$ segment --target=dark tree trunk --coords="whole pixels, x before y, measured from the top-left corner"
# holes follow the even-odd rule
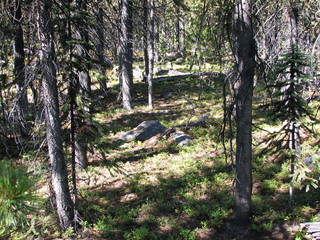
[[[74,134],[75,158],[76,167],[85,169],[88,165],[88,161],[87,154],[88,147],[87,138],[83,129],[85,129],[85,125],[90,123],[91,119],[84,119],[90,115],[90,110],[88,106],[80,106],[76,104],[75,99],[76,96],[74,94],[74,109],[75,121],[70,124],[75,124],[74,128],[75,130]],[[88,87],[88,83],[90,78],[88,72],[84,71],[77,71],[77,77],[79,80],[81,87],[80,94],[86,99],[82,101],[87,102],[89,98],[88,95],[89,95],[90,85]],[[76,85],[73,89],[73,91],[77,91],[79,89]],[[84,118],[81,112],[88,112]],[[76,81],[74,84],[77,85],[77,80],[75,79],[71,79]]]
[[[70,101],[69,105],[70,127],[70,132],[71,154],[71,164],[72,186],[73,190],[72,193],[73,207],[74,219],[78,219],[78,206],[77,187],[76,166],[76,157],[77,151],[79,151],[76,146],[78,141],[77,142],[76,127],[77,126],[76,119],[76,99],[77,87],[78,83],[75,78],[74,74],[70,74],[68,90],[69,92],[69,101]],[[77,223],[78,222],[74,221],[74,230],[77,231]],[[86,151],[84,154],[85,154],[86,157]]]
[[[155,9],[155,14],[154,27],[154,38],[155,36],[154,45],[154,60],[155,64],[159,62],[159,45],[160,39],[159,28],[160,22],[159,24],[160,19],[158,18],[161,18],[157,15],[156,6]]]
[[[295,164],[297,157],[300,153],[300,145],[299,128],[295,121],[293,121],[288,124],[289,138],[290,138],[289,143],[289,149],[293,152],[291,153],[290,168],[290,175],[293,176],[295,171]],[[298,38],[298,28],[299,10],[298,6],[292,4],[289,14],[290,24],[290,42],[288,48],[291,48],[294,54],[295,49],[298,48],[299,43]],[[294,83],[297,77],[296,69],[299,67],[292,61],[290,68],[290,74],[289,78],[291,82],[290,87],[289,85],[290,92],[294,93]],[[293,178],[291,178],[289,187],[289,191],[287,211],[291,213],[293,209],[294,193]],[[292,116],[296,115],[294,109],[291,114]],[[282,89],[285,90],[287,89]]]
[[[104,26],[105,28],[104,20],[104,16],[103,5],[104,1],[99,1],[99,5],[98,10],[96,14],[97,21],[96,30],[97,38],[95,42],[95,46],[97,53],[99,61],[98,68],[99,76],[98,80],[100,85],[100,90],[106,97],[107,95],[107,80],[105,75],[106,69],[112,67],[112,65],[109,59],[108,60],[105,54],[105,33]]]
[[[289,41],[288,47],[289,49],[292,45],[293,44],[297,46],[298,44],[298,27],[299,11],[299,7],[293,3],[291,3],[291,5],[289,9],[289,13],[290,31],[290,36],[291,34]]]
[[[23,137],[27,135],[26,122],[26,116],[28,109],[28,104],[26,87],[25,74],[25,63],[24,44],[22,22],[23,18],[22,17],[21,4],[21,0],[14,0],[12,8],[13,21],[14,31],[14,49],[13,47],[14,53],[14,72],[15,80],[17,88],[17,110],[18,120],[17,118],[20,133]]]
[[[90,101],[91,95],[91,80],[89,74],[89,49],[88,50],[89,42],[89,37],[88,30],[86,26],[86,21],[83,19],[78,19],[78,21],[74,24],[73,29],[74,38],[79,43],[75,45],[75,52],[78,59],[84,60],[76,66],[76,71],[77,79],[69,79],[74,82],[72,83],[74,86],[73,90],[76,91],[79,89],[83,99],[83,106],[74,106],[74,113],[76,117],[75,122],[76,126],[74,126],[75,132],[74,140],[75,152],[75,162],[78,168],[86,168],[88,164],[87,151],[87,140],[85,135],[81,130],[85,125],[85,124],[90,122],[90,119],[85,119],[81,116],[80,118],[81,112],[87,112],[85,115],[90,116],[90,108],[88,105]],[[86,3],[82,0],[76,0],[75,3],[79,12],[74,13],[80,15],[74,17],[78,18],[82,13],[87,11],[87,7]],[[78,87],[77,85],[81,85]]]
[[[177,5],[176,10],[176,17],[177,15],[176,24],[176,49],[178,52],[182,52],[183,46],[182,40],[183,34],[182,24],[183,24],[181,20],[181,14],[180,9]]]
[[[252,167],[251,163],[252,155],[252,106],[253,84],[255,61],[255,44],[251,19],[251,0],[235,0],[234,25],[234,50],[236,79],[235,92],[236,114],[236,125],[237,129],[236,144],[236,183],[235,196],[234,219],[236,226],[241,229],[246,230],[248,226],[251,212],[252,173]]]
[[[65,162],[63,148],[59,115],[58,92],[57,85],[55,63],[55,56],[53,36],[53,27],[50,16],[52,4],[51,0],[43,0],[39,2],[39,27],[40,55],[42,74],[42,88],[43,92],[46,123],[46,129],[47,141],[51,166],[52,179],[52,183],[55,199],[56,206],[61,228],[64,230],[73,225],[73,204],[70,195]]]
[[[289,142],[288,140],[289,145],[289,149],[292,150],[290,162],[290,170],[289,172],[291,176],[293,176],[295,170],[294,165],[296,161],[296,150],[297,132],[296,125],[293,121],[293,123],[288,124],[289,136]],[[294,188],[293,184],[294,184],[292,177],[291,177],[289,187],[288,203],[287,210],[288,212],[292,212],[293,208],[293,197],[294,191],[293,193]]]
[[[132,29],[132,0],[121,0],[120,4],[121,12],[121,21],[120,25],[121,29],[120,36],[120,43],[121,47],[120,52],[120,70],[119,74],[120,80],[122,87],[122,97],[123,105],[124,109],[129,110],[133,110],[132,104],[132,100],[131,93],[133,81],[132,64],[133,60]]]

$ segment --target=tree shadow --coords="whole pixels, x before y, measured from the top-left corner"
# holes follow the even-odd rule
[[[252,230],[248,236],[240,236],[236,233],[230,231],[228,224],[231,220],[233,205],[232,182],[234,173],[232,168],[214,164],[213,167],[200,166],[195,170],[190,170],[182,174],[167,172],[165,167],[147,170],[141,170],[137,169],[133,172],[125,173],[120,177],[108,180],[97,187],[82,188],[83,195],[79,205],[84,221],[92,225],[100,237],[107,239],[293,239],[285,218],[286,194],[268,189],[259,190],[255,195],[259,196],[258,200],[254,200]],[[165,110],[150,112],[137,111],[129,114],[124,113],[117,116],[103,126],[103,131],[106,135],[111,129],[115,129],[119,132],[134,128],[143,121],[148,120],[173,121],[182,117],[189,111],[184,109],[177,110],[177,105],[167,105],[172,104],[171,100],[167,100],[165,94],[169,90],[177,94],[174,99],[180,98],[184,92],[199,90],[195,80],[194,85],[177,88],[173,88],[174,84],[170,83],[161,84],[165,88],[157,88],[156,93],[157,99],[163,101],[165,107],[157,106],[155,110]],[[162,149],[156,149],[136,155],[114,155],[110,161],[95,160],[91,162],[92,167],[126,163],[134,164],[143,163],[148,157],[155,157],[159,154],[168,152],[168,159],[174,154],[179,153],[178,149],[169,147]],[[264,163],[254,165],[254,169],[259,176],[257,188],[261,188],[262,181],[274,178],[280,169],[274,161],[269,167]],[[138,104],[144,104],[145,99],[143,93],[139,98]],[[110,149],[118,149],[119,145],[114,145]],[[282,215],[275,220],[273,214]],[[219,99],[218,90],[213,95]],[[219,126],[219,122],[214,122],[214,126]],[[215,161],[215,158],[211,158],[207,161]],[[145,90],[145,85],[139,86]],[[299,206],[303,204],[299,202]]]
[[[182,175],[166,174],[156,171],[147,171],[130,174],[123,178],[95,189],[84,189],[87,193],[85,200],[81,201],[80,208],[85,220],[99,228],[101,236],[111,239],[124,239],[131,234],[136,234],[141,229],[147,229],[147,235],[144,239],[239,239],[243,236],[229,230],[228,223],[231,219],[233,200],[231,185],[222,187],[220,183],[221,179],[218,175],[230,174],[232,170],[228,167],[224,168],[220,166],[216,168],[202,168],[195,171],[189,171]],[[253,221],[256,225],[270,222],[269,229],[253,229],[244,239],[294,239],[284,220],[279,219],[273,222],[271,216],[264,216],[262,212],[260,218]],[[284,194],[279,194],[277,199],[269,199],[267,204],[265,201],[254,202],[255,210],[272,209],[283,215]],[[98,226],[99,219],[105,221],[103,226]],[[147,177],[154,178],[154,183],[147,181]]]
[[[170,145],[165,148],[153,147],[155,148],[143,148],[132,150],[126,150],[117,154],[109,155],[105,156],[105,158],[101,157],[100,159],[95,159],[90,161],[90,165],[93,166],[113,165],[116,166],[120,163],[132,162],[141,161],[145,160],[147,158],[152,157],[160,153],[164,153],[175,154],[179,153],[179,151],[174,144],[170,146]]]
[[[214,239],[212,234],[218,234],[223,227],[225,220],[229,217],[229,213],[232,206],[232,198],[230,189],[216,186],[207,182],[208,179],[213,179],[217,172],[206,169],[202,171],[191,171],[180,176],[176,176],[172,174],[168,176],[160,172],[140,172],[127,176],[126,180],[119,179],[118,181],[124,181],[122,184],[113,182],[112,185],[107,185],[97,189],[85,189],[88,194],[85,201],[81,201],[81,211],[85,213],[84,217],[89,223],[94,224],[101,219],[107,219],[106,226],[102,226],[102,235],[111,239],[124,239],[124,234],[133,233],[138,229],[144,227],[149,230],[149,237],[143,239],[152,239],[152,236],[158,239],[187,239],[188,235],[199,235],[207,236],[197,239]],[[155,178],[154,184],[146,180],[146,176],[151,176]],[[117,233],[116,238],[112,238],[115,229]],[[197,228],[201,229],[198,234]]]

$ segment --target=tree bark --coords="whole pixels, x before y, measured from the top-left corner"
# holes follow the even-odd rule
[[[14,0],[13,2],[12,11],[14,31],[14,43],[13,47],[14,55],[14,73],[17,90],[17,114],[18,120],[17,118],[20,133],[23,137],[27,135],[26,122],[26,116],[28,109],[28,103],[26,87],[25,76],[25,63],[24,44],[22,23],[22,19],[21,0]]]
[[[235,196],[234,219],[236,226],[246,231],[249,224],[251,210],[252,175],[252,166],[251,162],[252,156],[252,106],[253,84],[255,61],[255,44],[251,19],[251,0],[235,0],[234,23],[233,29],[234,33],[234,49],[236,80],[235,91],[236,113],[236,125],[237,129],[236,144],[236,183]]]
[[[39,27],[40,55],[42,74],[42,87],[44,99],[44,105],[46,124],[46,132],[49,155],[51,165],[52,183],[55,199],[56,208],[62,230],[65,230],[73,224],[73,205],[70,195],[65,162],[63,148],[59,115],[58,92],[57,85],[55,63],[55,56],[53,36],[53,27],[51,19],[51,12],[52,4],[51,0],[43,0],[39,2]]]
[[[144,20],[143,18],[144,29],[143,36],[144,54],[144,81],[147,82],[147,78],[149,74],[149,55],[148,46],[148,42],[149,36],[148,38],[149,32],[148,26],[149,12],[149,7],[148,0],[144,0],[143,4]]]
[[[70,79],[70,81],[74,81],[73,83],[74,87],[73,90],[75,91],[79,89],[81,95],[83,99],[83,106],[75,106],[74,113],[76,117],[75,122],[76,126],[75,127],[74,137],[75,143],[75,162],[78,168],[86,168],[88,164],[87,151],[87,140],[85,135],[79,131],[84,127],[85,124],[90,122],[90,119],[83,119],[86,117],[80,117],[81,112],[87,112],[84,115],[90,116],[90,107],[88,106],[91,95],[91,80],[89,74],[89,69],[90,67],[88,63],[89,57],[88,50],[89,42],[89,35],[88,31],[86,27],[86,21],[79,17],[82,13],[87,11],[87,7],[86,3],[82,0],[76,0],[75,4],[79,10],[79,12],[74,12],[79,15],[74,17],[80,20],[74,24],[73,29],[73,33],[75,40],[80,43],[75,45],[76,54],[78,59],[83,59],[85,60],[76,67],[76,72],[78,80],[74,79]],[[80,85],[78,88],[78,84]]]
[[[98,68],[99,76],[98,80],[100,85],[100,90],[104,96],[107,96],[107,80],[105,75],[106,69],[112,67],[110,60],[106,57],[105,52],[105,33],[104,12],[103,7],[104,1],[99,0],[98,5],[98,9],[96,13],[96,22],[97,20],[96,29],[97,38],[95,42],[95,46],[97,53],[99,61]]]
[[[177,6],[176,9],[176,17],[177,15],[176,24],[176,51],[184,54],[185,45],[185,39],[184,24],[182,20],[182,16],[181,11],[179,6]]]
[[[288,125],[289,135],[290,140],[289,141],[289,149],[291,150],[290,169],[289,173],[293,177],[295,170],[295,164],[297,157],[300,153],[299,148],[300,150],[300,145],[299,128],[295,121],[290,121]],[[290,33],[290,37],[289,41],[288,48],[292,50],[292,54],[294,54],[299,45],[298,36],[298,29],[299,9],[298,5],[293,1],[290,5],[289,11]],[[296,80],[296,78],[300,78],[297,76],[296,67],[297,69],[296,63],[292,62],[290,66],[290,70],[289,77],[291,83],[288,87],[293,96],[295,89],[294,83]],[[287,209],[288,212],[292,212],[293,208],[294,196],[294,181],[292,177],[291,178],[289,188],[288,204]],[[293,109],[291,115],[295,117],[295,112]],[[284,92],[287,89],[283,89]]]
[[[155,49],[155,4],[154,0],[150,0],[150,27],[149,31],[150,35],[149,40],[149,63],[147,80],[148,86],[148,105],[151,110],[153,107],[153,75],[154,69]]]
[[[133,109],[132,105],[132,101],[131,92],[133,82],[132,61],[133,63],[132,27],[132,0],[121,0],[120,4],[121,12],[121,21],[120,25],[121,29],[120,36],[120,43],[121,47],[120,52],[120,82],[122,86],[122,94],[123,108],[127,110],[131,110]]]

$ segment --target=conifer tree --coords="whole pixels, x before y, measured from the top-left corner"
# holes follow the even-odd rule
[[[120,0],[120,9],[121,14],[120,27],[120,64],[119,79],[121,84],[122,90],[122,94],[123,108],[127,110],[133,110],[132,101],[132,96],[131,96],[133,80],[132,66],[133,56],[132,41],[133,37],[132,32],[133,28],[132,23],[132,0]]]
[[[247,231],[249,224],[251,212],[252,171],[252,108],[253,82],[255,63],[255,55],[256,53],[251,16],[251,0],[235,0],[233,31],[234,31],[234,46],[235,70],[236,74],[235,91],[236,117],[236,125],[237,129],[236,142],[236,174],[235,183],[236,181],[234,216],[235,227],[239,228],[240,231]]]
[[[270,144],[277,147],[277,150],[285,150],[285,154],[290,161],[290,174],[293,175],[296,162],[300,152],[301,139],[300,134],[302,130],[309,132],[312,132],[310,128],[301,121],[304,116],[313,119],[313,112],[308,108],[308,104],[302,92],[307,89],[307,88],[310,77],[304,70],[308,65],[308,58],[298,47],[298,46],[292,43],[291,47],[276,62],[274,66],[274,71],[272,76],[273,82],[266,87],[271,88],[272,95],[271,102],[261,107],[269,110],[269,118],[275,121],[278,120],[283,123],[281,127],[277,132],[273,133],[269,136]],[[291,211],[293,206],[293,183],[291,180],[289,190],[288,211]]]
[[[58,93],[55,63],[55,48],[53,38],[53,26],[51,16],[52,4],[52,0],[43,0],[39,2],[39,28],[40,56],[40,61],[42,69],[42,88],[44,99],[44,106],[46,122],[46,133],[49,156],[51,164],[51,170],[52,184],[57,212],[62,230],[65,230],[73,226],[74,220],[73,205],[70,194],[67,175],[67,171],[63,149],[59,111]]]
[[[22,1],[18,0],[14,0],[11,7],[12,16],[13,20],[14,34],[14,42],[13,46],[14,54],[14,72],[15,80],[17,87],[17,119],[14,120],[18,122],[18,130],[23,138],[24,138],[28,135],[26,125],[26,117],[28,109],[27,88],[26,90],[25,70],[24,37],[22,24],[23,20],[22,11]]]

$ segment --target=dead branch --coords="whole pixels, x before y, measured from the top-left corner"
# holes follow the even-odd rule
[[[220,76],[221,74],[222,73],[214,72],[201,72],[203,73],[198,73],[184,74],[171,76],[159,77],[153,79],[154,83],[155,82],[172,81],[182,79],[191,78],[195,78],[203,76]]]

